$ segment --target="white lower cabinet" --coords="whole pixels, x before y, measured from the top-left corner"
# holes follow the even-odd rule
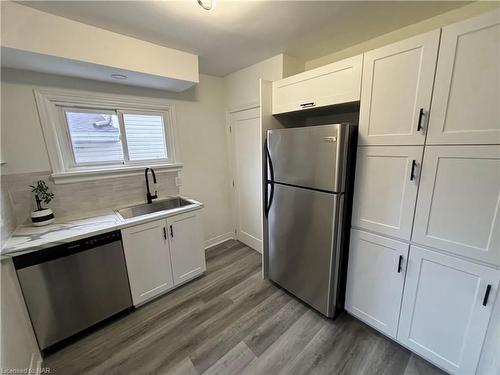
[[[132,296],[133,304],[138,305],[167,291],[203,273],[206,269],[203,242],[203,230],[200,213],[196,210],[128,228],[122,230],[122,238]]]
[[[406,263],[409,244],[353,229],[351,233],[346,299],[345,308],[353,315],[381,331],[392,338],[396,338],[405,275]]]
[[[500,277],[500,271],[436,252],[411,245],[398,334],[398,341],[412,350],[451,373],[458,374],[475,374],[488,325],[497,294]]]
[[[174,283],[172,273],[171,261],[168,240],[165,235],[166,225],[165,219],[143,224],[128,228],[122,230],[122,239],[126,261],[133,303],[137,305],[162,293],[173,287]]]
[[[172,265],[174,284],[177,285],[194,277],[204,272],[206,269],[205,257],[203,243],[203,229],[201,221],[201,216],[196,212],[191,212],[170,217],[167,220]]]

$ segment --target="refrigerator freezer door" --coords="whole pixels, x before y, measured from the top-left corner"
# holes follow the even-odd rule
[[[269,230],[269,278],[283,287],[327,316],[333,316],[336,287],[329,281],[335,279],[332,274],[335,270],[336,256],[335,252],[337,228],[333,224],[340,221],[336,220],[339,213],[339,203],[341,199],[339,195],[283,185],[274,184],[274,199],[271,206],[268,218]]]
[[[299,186],[334,192],[342,192],[342,167],[346,130],[346,125],[327,125],[298,128],[268,130],[268,148],[274,176],[274,181]]]

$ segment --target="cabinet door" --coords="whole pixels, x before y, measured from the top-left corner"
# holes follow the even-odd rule
[[[438,60],[427,144],[500,144],[500,9],[496,11],[458,23],[443,28]]]
[[[412,241],[500,266],[500,231],[499,208],[500,186],[500,146],[426,146],[419,195]]]
[[[174,216],[167,218],[168,231],[170,246],[174,284],[177,285],[186,281],[202,273],[206,270],[205,256],[203,242],[203,229],[201,221],[201,215],[196,212],[190,212],[183,214]]]
[[[132,296],[134,305],[137,305],[168,290],[174,286],[173,282],[169,248],[167,239],[165,234],[166,226],[166,220],[156,221],[128,228],[122,230],[122,238]]]
[[[363,56],[359,55],[354,57],[343,60],[280,80],[273,82],[273,114],[302,110],[312,108],[356,101],[360,100],[361,76],[362,62]]]
[[[417,353],[451,373],[474,374],[480,354],[497,293],[500,275],[500,271],[411,245],[398,334],[399,341]]]
[[[346,297],[346,310],[363,321],[378,329],[390,337],[396,338],[405,275],[406,263],[409,245],[404,243],[379,236],[356,230],[351,230]]]
[[[364,58],[359,127],[359,144],[408,145],[424,145],[426,123],[429,113],[440,31],[436,30],[365,53]]]
[[[358,148],[354,196],[352,225],[357,228],[366,229],[406,240],[410,239],[420,170],[423,146],[391,146],[385,147],[371,146]]]

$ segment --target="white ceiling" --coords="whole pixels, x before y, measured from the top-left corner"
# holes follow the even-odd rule
[[[193,0],[178,1],[29,1],[22,4],[47,12],[154,43],[198,54],[200,58],[200,73],[222,76],[280,53],[285,53],[304,60],[308,60],[322,56],[458,7],[468,2],[444,1],[219,1],[214,11],[205,11]]]

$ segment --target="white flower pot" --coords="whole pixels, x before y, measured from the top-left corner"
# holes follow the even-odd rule
[[[53,212],[50,208],[45,209],[33,211],[32,211],[31,215],[31,219],[34,226],[42,226],[47,225],[53,222],[54,222],[55,218]]]

